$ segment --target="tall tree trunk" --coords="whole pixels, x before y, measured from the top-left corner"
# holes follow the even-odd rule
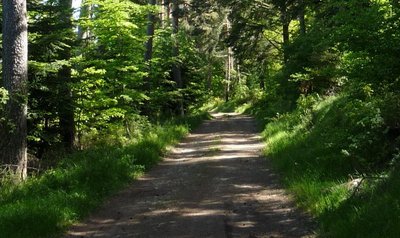
[[[304,0],[302,0],[300,3],[300,8],[299,12],[298,17],[300,28],[300,33],[301,35],[305,35],[306,33],[306,29],[305,12],[305,5]]]
[[[231,82],[233,65],[233,52],[231,47],[228,47],[227,51],[226,68],[225,77],[226,81],[225,90],[225,101],[228,102],[230,97]]]
[[[283,59],[285,64],[287,63],[288,59],[288,54],[287,49],[289,42],[289,23],[285,22],[284,21],[282,26],[283,48]]]
[[[226,66],[225,73],[225,81],[226,79],[225,88],[225,101],[228,102],[230,97],[231,82],[231,78],[233,66],[233,52],[232,47],[228,47],[227,50],[227,56],[225,66]],[[227,33],[229,36],[231,28],[231,23],[227,14],[225,21]]]
[[[212,76],[213,66],[210,60],[209,63],[207,67],[207,72],[206,87],[207,90],[210,91],[212,86]]]
[[[265,78],[267,77],[266,75],[268,72],[268,64],[265,63],[265,61],[260,61],[262,62],[261,67],[262,68],[258,70],[261,72],[261,73],[259,77],[260,81],[259,86],[260,84],[260,89],[264,90],[265,88]]]
[[[179,43],[178,39],[179,23],[179,0],[172,0],[172,19],[173,41],[173,56],[175,59],[175,61],[172,68],[172,73],[174,82],[175,82],[178,89],[182,89],[183,87],[183,82],[181,69],[180,62],[178,62],[179,52]],[[182,115],[184,115],[184,113],[183,98],[181,97],[178,101],[178,112]]]
[[[74,101],[72,96],[71,85],[72,80],[71,75],[71,66],[63,66],[61,70],[58,73],[60,81],[59,86],[59,100],[59,123],[62,141],[66,150],[70,151],[74,148],[75,144],[75,132]],[[65,41],[68,45],[72,45],[73,34],[72,17],[72,0],[60,0],[59,3],[62,10],[60,17],[60,21],[63,22],[64,30],[69,33]],[[67,47],[63,50],[62,55],[62,60],[70,60],[71,56],[71,48]]]
[[[3,0],[3,23],[2,27],[3,33],[3,78],[4,87],[8,90],[10,97],[5,110],[5,117],[6,121],[0,124],[0,160],[2,164],[10,166],[15,174],[16,180],[20,181],[25,179],[27,175],[27,109],[28,51],[27,18],[26,0]]]
[[[71,151],[75,146],[75,119],[74,112],[75,108],[74,103],[72,92],[70,87],[71,77],[71,68],[68,66],[64,66],[59,72],[59,77],[62,81],[60,84],[59,92],[60,96],[59,117],[59,122],[61,137],[64,147],[67,151]]]
[[[160,16],[161,14],[161,23],[164,28],[169,24],[170,18],[170,9],[169,4],[170,6],[170,0],[161,0],[161,2],[162,10]]]
[[[265,88],[265,83],[264,76],[265,78],[264,74],[261,74],[260,77],[260,81],[259,85],[261,90],[264,90]]]
[[[146,43],[145,44],[146,49],[144,57],[144,59],[147,65],[147,71],[148,75],[145,79],[145,80],[144,84],[146,89],[149,90],[150,88],[151,82],[151,61],[153,53],[153,41],[155,26],[155,16],[154,12],[150,12],[148,15],[147,35],[148,39]],[[156,6],[156,0],[148,0],[148,4],[152,6]]]
[[[280,11],[281,17],[280,15],[282,26],[282,30],[283,48],[283,60],[285,64],[287,63],[288,59],[287,47],[289,44],[289,33],[290,17],[288,12],[287,9],[286,3],[283,2],[281,6],[280,7]]]

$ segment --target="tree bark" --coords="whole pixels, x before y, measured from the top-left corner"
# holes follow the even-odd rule
[[[226,66],[225,73],[225,78],[226,82],[225,87],[225,101],[228,102],[230,98],[231,80],[232,70],[234,66],[233,57],[233,52],[232,47],[228,47],[227,50]],[[229,34],[231,29],[231,23],[227,15],[226,17],[226,24],[227,34]]]
[[[59,124],[61,137],[64,147],[67,151],[71,151],[75,146],[75,131],[74,102],[70,85],[72,81],[71,74],[71,67],[66,65],[58,72],[59,78],[61,81],[59,84],[60,103],[59,106]],[[71,39],[65,39],[66,43],[70,45],[72,44],[73,32],[72,19],[72,0],[60,0],[60,5],[62,8],[62,12],[60,16],[60,21],[62,21],[66,32],[70,32]],[[71,56],[71,48],[67,47],[63,50],[62,55],[62,60],[70,60]]]
[[[153,39],[155,27],[155,14],[152,12],[151,11],[148,15],[148,19],[147,32],[148,39],[146,43],[145,61],[147,62],[152,59],[153,47]],[[149,0],[148,3],[149,5],[154,6],[156,5],[156,0]]]
[[[177,36],[179,29],[179,5],[178,0],[173,0],[172,3],[173,4],[172,9],[172,26],[174,42],[173,47],[173,56],[178,58],[179,54],[179,43],[177,37],[179,36]],[[176,83],[178,88],[182,88],[183,85],[182,80],[181,70],[179,62],[175,62],[173,68],[173,76],[174,80]]]
[[[262,65],[261,63],[261,67],[260,71],[261,73],[259,77],[260,81],[259,85],[261,90],[265,90],[265,81],[266,75],[265,75],[268,71],[268,65],[263,63]]]
[[[287,47],[289,44],[289,32],[290,18],[286,4],[287,3],[282,3],[282,5],[280,7],[280,11],[281,17],[280,15],[282,26],[282,30],[283,48],[283,60],[285,64],[287,63],[288,59]]]
[[[209,92],[210,91],[212,86],[212,79],[213,67],[210,59],[207,69],[207,73],[206,88]]]
[[[3,76],[2,76],[4,87],[8,90],[10,97],[5,109],[5,120],[0,125],[0,160],[2,164],[10,167],[14,173],[17,182],[24,180],[27,176],[27,101],[28,59],[27,11],[26,8],[26,0],[3,0],[3,23],[2,27],[3,33]]]
[[[65,150],[69,151],[73,150],[75,146],[75,119],[74,112],[75,108],[74,103],[72,92],[69,84],[71,81],[71,67],[65,65],[59,72],[59,77],[62,81],[60,84],[59,95],[60,93],[59,117],[59,124],[61,137]]]
[[[151,11],[148,15],[147,35],[148,39],[146,43],[145,44],[146,51],[145,52],[144,59],[147,65],[147,71],[148,75],[145,79],[144,86],[145,84],[145,89],[150,90],[151,80],[151,61],[153,53],[153,40],[155,28],[155,14]],[[148,4],[152,6],[156,6],[156,0],[148,0]]]
[[[182,89],[183,87],[183,82],[181,69],[180,62],[178,62],[179,52],[179,43],[178,39],[179,23],[179,0],[172,0],[172,21],[173,45],[173,50],[172,52],[175,59],[175,61],[172,67],[173,82],[174,81],[175,82],[178,89]],[[182,97],[177,101],[179,101],[177,107],[179,113],[183,116],[184,114],[183,98]]]
[[[300,3],[300,4],[299,8],[300,7],[298,15],[298,17],[300,28],[300,33],[301,35],[305,35],[306,33],[306,29],[305,12],[305,5],[304,0],[302,0]]]
[[[227,51],[226,70],[226,74],[225,79],[226,77],[225,94],[225,101],[228,102],[230,98],[231,81],[233,65],[233,52],[231,47],[228,47]]]
[[[287,45],[288,47],[289,41],[289,23],[285,22],[283,22],[282,28],[283,46],[283,55],[284,63],[286,64],[288,60]]]

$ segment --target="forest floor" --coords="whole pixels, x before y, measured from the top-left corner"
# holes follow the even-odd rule
[[[80,237],[174,237],[178,238],[201,237],[230,238],[237,237],[256,238],[269,237],[314,237],[314,223],[310,217],[296,209],[292,200],[282,187],[279,177],[273,170],[271,164],[261,156],[263,144],[259,135],[256,123],[252,117],[231,113],[213,114],[213,119],[205,122],[172,150],[164,160],[145,175],[107,201],[102,207],[81,223],[70,228],[65,237],[75,238]]]

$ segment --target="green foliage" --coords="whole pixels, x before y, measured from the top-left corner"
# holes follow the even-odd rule
[[[59,122],[66,108],[72,106],[65,89],[69,88],[71,82],[70,73],[71,61],[70,63],[71,51],[75,44],[75,37],[71,20],[72,10],[69,5],[68,1],[42,1],[34,0],[28,2],[29,26],[29,68],[28,72],[29,76],[28,121],[28,137],[29,153],[39,157],[43,157],[43,151],[62,142],[61,135],[62,127]]]
[[[0,123],[3,123],[4,119],[5,121],[4,114],[5,106],[8,100],[9,100],[8,91],[5,89],[1,87],[0,88]]]
[[[2,105],[2,106],[6,104],[9,98],[8,93],[9,92],[5,89],[1,87],[0,90],[0,105]]]
[[[91,131],[106,129],[114,121],[121,121],[137,113],[140,105],[148,97],[139,91],[141,80],[144,74],[140,69],[143,65],[143,60],[145,36],[142,30],[145,24],[146,9],[129,1],[114,1],[101,0],[97,1],[86,1],[87,5],[96,5],[93,11],[94,18],[81,18],[80,27],[95,37],[96,41],[90,41],[79,49],[80,56],[73,59],[77,69],[74,73],[74,77],[78,79],[73,86],[73,91],[77,98],[77,123],[79,134],[84,134]]]
[[[46,171],[41,175],[30,178],[27,182],[17,186],[5,183],[1,184],[0,199],[0,223],[1,237],[53,237],[58,235],[68,226],[82,218],[99,205],[108,196],[124,186],[129,182],[157,163],[165,152],[167,147],[176,143],[188,132],[189,128],[195,127],[206,115],[202,114],[154,126],[150,124],[140,139],[128,141],[123,145],[113,145],[101,143],[86,150],[74,153],[64,158],[56,168]]]
[[[322,235],[328,237],[388,237],[392,238],[397,237],[400,231],[398,218],[400,213],[399,204],[399,198],[400,194],[398,189],[400,182],[398,167],[396,167],[386,178],[380,181],[372,183],[369,188],[364,191],[359,195],[346,200],[338,207],[327,212],[321,216],[322,224]]]
[[[283,114],[279,114],[272,118],[265,118],[268,122],[263,133],[266,143],[265,155],[271,159],[278,170],[283,172],[285,183],[295,196],[299,205],[313,214],[321,224],[320,234],[329,237],[392,237],[399,232],[398,226],[394,226],[400,213],[398,209],[390,210],[390,206],[396,207],[398,202],[397,193],[393,189],[399,184],[398,177],[392,172],[388,173],[393,164],[397,164],[398,142],[389,135],[380,108],[383,104],[381,99],[369,96],[372,90],[367,85],[363,87],[356,87],[337,96],[321,97],[315,94],[308,96],[301,96],[297,102],[297,107],[294,111]],[[265,109],[257,105],[252,110],[261,114],[266,113]],[[389,225],[380,226],[379,219],[384,219]],[[360,95],[364,95],[364,100],[358,99]],[[357,95],[354,90],[359,91]]]

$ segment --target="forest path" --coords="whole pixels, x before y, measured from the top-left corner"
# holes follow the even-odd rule
[[[65,237],[128,237],[153,238],[174,237],[179,238],[204,237],[223,238],[244,237],[248,238],[275,237],[313,237],[311,220],[306,216],[295,209],[294,205],[280,184],[278,176],[272,171],[271,166],[261,155],[262,144],[255,121],[251,117],[232,113],[213,114],[214,119],[207,121],[173,149],[166,159],[148,173],[105,203],[99,210],[83,222],[72,227]]]

